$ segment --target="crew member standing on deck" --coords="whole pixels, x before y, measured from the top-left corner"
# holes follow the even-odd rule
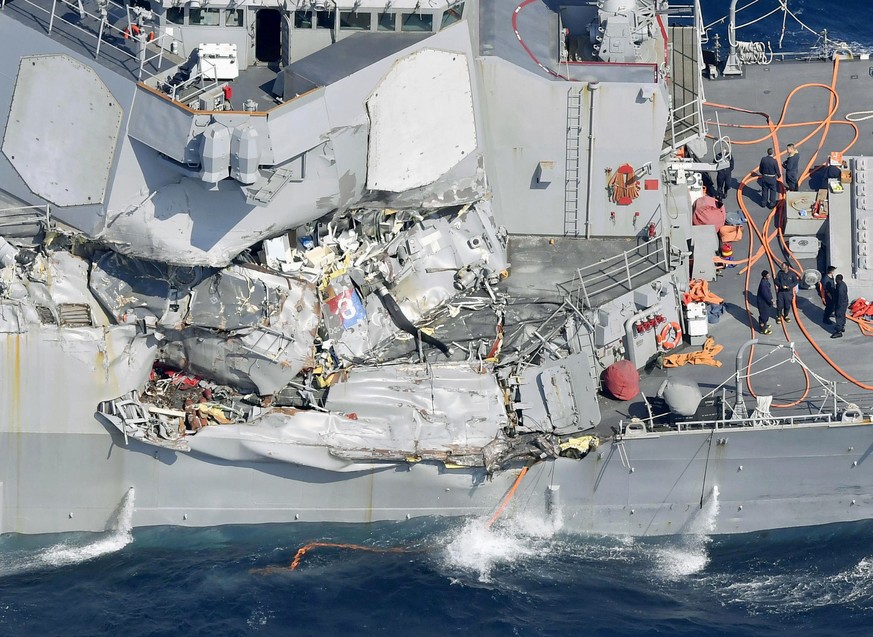
[[[768,208],[774,208],[778,202],[778,180],[781,176],[781,170],[778,162],[774,156],[774,152],[773,148],[768,148],[766,156],[761,159],[759,166],[759,170],[761,189],[761,206]]]
[[[771,310],[775,305],[773,300],[773,296],[770,279],[768,271],[764,270],[761,274],[761,278],[757,292],[757,306],[759,314],[759,328],[762,334],[768,335],[772,333],[769,323],[771,314]]]
[[[732,177],[732,171],[734,167],[734,160],[732,154],[727,161],[728,163],[722,168],[717,171],[717,179],[716,186],[718,199],[719,198],[723,200],[726,199],[728,190],[729,190]],[[718,153],[715,157],[716,162],[719,163],[723,161],[723,153]]]
[[[834,307],[835,325],[835,330],[830,338],[838,338],[842,337],[845,330],[846,316],[849,302],[847,286],[843,280],[843,276],[839,273],[835,279],[835,303]]]
[[[775,280],[777,296],[777,322],[790,322],[791,320],[788,315],[791,309],[794,293],[794,288],[798,285],[799,280],[796,274],[790,270],[788,262],[783,262],[781,266],[780,272],[776,274]]]
[[[787,144],[787,156],[782,165],[785,170],[785,183],[788,191],[798,191],[799,167],[799,155],[794,144]]]
[[[830,325],[834,322],[830,318],[834,314],[835,304],[835,290],[836,284],[834,278],[834,273],[836,269],[834,266],[828,266],[822,287],[825,303],[823,319],[823,324]]]

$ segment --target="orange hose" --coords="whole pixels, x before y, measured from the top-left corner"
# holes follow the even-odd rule
[[[486,525],[486,528],[490,528],[499,517],[514,495],[524,476],[528,472],[528,468],[526,465],[520,472],[507,494],[496,511]]]
[[[774,148],[778,149],[778,131],[782,128],[790,128],[802,125],[811,125],[817,122],[806,122],[798,124],[786,124],[784,120],[791,98],[801,89],[815,87],[824,88],[829,91],[829,105],[827,117],[819,122],[815,130],[797,143],[798,146],[812,138],[819,130],[823,131],[818,147],[800,177],[802,181],[821,167],[813,167],[824,144],[831,125],[850,125],[854,131],[854,137],[841,152],[846,153],[855,143],[859,136],[859,129],[854,123],[833,120],[839,105],[839,96],[836,90],[839,67],[839,58],[834,63],[831,86],[820,84],[809,84],[801,85],[792,90],[786,99],[779,122],[775,125],[770,121],[766,113],[711,103],[706,104],[713,107],[760,115],[768,119],[766,127],[770,129],[769,135],[754,141],[735,141],[731,143],[742,144],[759,143],[769,138],[773,140]],[[834,362],[821,348],[806,328],[797,310],[796,299],[792,300],[792,309],[799,328],[813,348],[838,374],[861,389],[873,390],[873,386],[856,379]],[[767,229],[778,207],[765,220],[763,235],[758,229],[747,209],[740,193],[752,177],[752,171],[743,178],[737,191],[738,202],[751,226],[761,242],[772,269],[775,256],[770,245],[773,235],[768,234]],[[746,269],[746,308],[751,322],[752,318],[748,295],[748,290],[751,265],[761,256],[759,252],[752,256],[752,236],[750,235],[749,257]],[[777,228],[775,233],[779,238],[788,257],[799,265],[799,261],[791,252],[785,244],[781,229]],[[864,335],[873,335],[873,329],[862,321],[853,317],[847,317],[858,325]],[[807,387],[802,397],[790,405],[796,404],[805,398],[809,390],[809,377],[804,368]],[[742,128],[763,128],[763,125],[731,125]],[[753,355],[751,351],[747,370],[751,368]],[[748,376],[747,383],[750,392],[754,395]],[[783,323],[783,331],[788,339],[787,329]]]
[[[298,549],[290,565],[287,570],[293,571],[297,569],[304,555],[314,548],[337,548],[376,553],[407,553],[420,551],[425,549],[416,549],[404,547],[388,547],[384,548],[348,543],[323,542],[317,541],[306,544]],[[496,511],[486,524],[484,528],[490,528],[500,516],[516,492],[529,467],[525,465],[522,469]],[[267,574],[282,570],[275,567],[252,570],[253,573]]]

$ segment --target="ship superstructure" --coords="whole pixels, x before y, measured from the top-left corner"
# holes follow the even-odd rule
[[[603,396],[602,372],[617,363],[644,370],[685,340],[700,346],[706,333],[686,302],[700,279],[715,279],[714,227],[693,223],[694,203],[703,193],[700,173],[726,165],[731,141],[705,120],[699,12],[651,0],[610,0],[554,6],[537,1],[422,2],[136,2],[130,5],[12,0],[0,12],[3,138],[0,159],[0,319],[3,353],[0,438],[0,533],[102,529],[130,486],[137,491],[134,525],[376,520],[490,513],[525,468],[523,507],[578,531],[641,534],[682,533],[706,500],[719,497],[724,506],[716,533],[865,518],[873,481],[864,462],[873,434],[862,409],[836,401],[843,393],[792,344],[776,355],[813,375],[829,402],[816,413],[769,414],[766,401],[746,410],[743,386],[707,369],[695,378],[705,390],[685,418],[660,418],[652,397],[665,372],[643,377],[643,393],[624,403]],[[749,338],[739,320],[715,334],[734,350]],[[863,183],[866,166],[858,159],[851,169]]]

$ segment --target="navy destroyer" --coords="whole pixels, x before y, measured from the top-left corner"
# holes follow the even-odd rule
[[[843,340],[831,340],[821,321],[819,270],[832,265],[845,277],[852,300],[872,296],[873,274],[870,127],[857,111],[873,80],[873,66],[834,42],[823,44],[826,60],[784,60],[765,45],[740,41],[734,21],[722,46],[707,35],[696,0],[680,7],[658,0],[567,1],[518,0],[208,0],[3,0],[0,12],[0,349],[0,532],[37,533],[103,529],[132,488],[136,492],[133,526],[382,520],[492,514],[500,506],[556,520],[568,531],[641,535],[685,533],[703,507],[713,510],[715,534],[863,519],[873,517],[873,447],[863,301]],[[760,269],[776,270],[785,259],[802,281],[777,335],[760,335],[754,306]],[[799,190],[781,190],[776,208],[763,208],[754,171],[769,145],[781,163],[787,141],[800,150]]]

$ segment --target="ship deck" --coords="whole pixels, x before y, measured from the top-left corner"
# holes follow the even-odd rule
[[[19,29],[17,37],[32,38],[34,33],[41,33],[59,43],[66,50],[72,51],[128,79],[145,81],[157,75],[169,73],[187,61],[165,49],[161,50],[155,41],[148,45],[141,64],[138,54],[138,45],[134,39],[124,37],[124,31],[128,24],[128,15],[124,4],[114,0],[108,1],[106,24],[101,28],[101,22],[92,4],[84,4],[84,14],[80,15],[78,7],[73,3],[62,0],[5,0],[2,13],[29,29]],[[279,103],[273,92],[274,82],[279,72],[278,64],[257,63],[242,71],[232,82],[234,107],[241,108],[244,102],[251,100],[258,111],[268,110]]]
[[[826,162],[831,151],[841,151],[850,156],[873,155],[873,119],[857,123],[857,130],[844,119],[847,113],[868,109],[870,91],[873,87],[873,67],[868,60],[843,60],[837,65],[832,62],[785,62],[764,66],[747,66],[743,77],[707,81],[704,86],[707,103],[705,114],[711,136],[726,135],[731,138],[735,164],[732,187],[725,202],[729,211],[740,211],[761,230],[771,212],[760,205],[760,187],[751,175],[770,145],[783,154],[788,143],[798,144],[803,175],[799,190],[813,192],[820,184],[806,174],[807,165],[814,167]],[[759,338],[760,344],[754,351],[752,387],[757,395],[774,394],[774,405],[796,403],[792,409],[773,409],[774,416],[791,412],[816,413],[825,401],[832,408],[833,402],[812,374],[834,383],[838,394],[867,412],[873,409],[873,394],[858,384],[873,388],[873,370],[868,353],[873,344],[851,320],[842,339],[830,339],[832,328],[823,324],[823,305],[815,289],[799,289],[791,324],[780,325],[771,320],[772,335],[764,336],[753,330],[757,317],[755,294],[762,269],[772,271],[779,266],[765,257],[755,260],[747,273],[744,262],[725,270],[709,287],[725,300],[725,313],[718,323],[709,325],[710,335],[725,348],[717,357],[723,367],[686,366],[669,370],[669,377],[696,379],[704,393],[726,382],[728,400],[732,398],[730,375],[734,372],[738,347],[751,338]],[[616,417],[646,416],[644,403],[617,403],[603,397],[601,401],[605,424],[613,424]],[[733,245],[734,260],[743,261],[749,257],[750,236],[754,255],[762,245],[748,222],[743,240]],[[668,373],[661,369],[648,374],[642,372],[641,387],[648,397],[654,394]],[[827,250],[823,246],[817,257],[799,260],[804,268],[826,269]],[[788,344],[793,343],[797,358],[811,370],[807,375],[800,365],[784,365],[764,371],[792,354]],[[776,259],[786,256],[775,232],[769,244]],[[833,86],[840,101],[835,113],[829,118],[831,92],[828,87]],[[776,144],[770,136],[768,121],[775,129]],[[755,406],[746,386],[746,405]],[[849,282],[853,272],[840,271]],[[686,345],[681,352],[700,349]],[[855,299],[850,286],[850,302]]]

